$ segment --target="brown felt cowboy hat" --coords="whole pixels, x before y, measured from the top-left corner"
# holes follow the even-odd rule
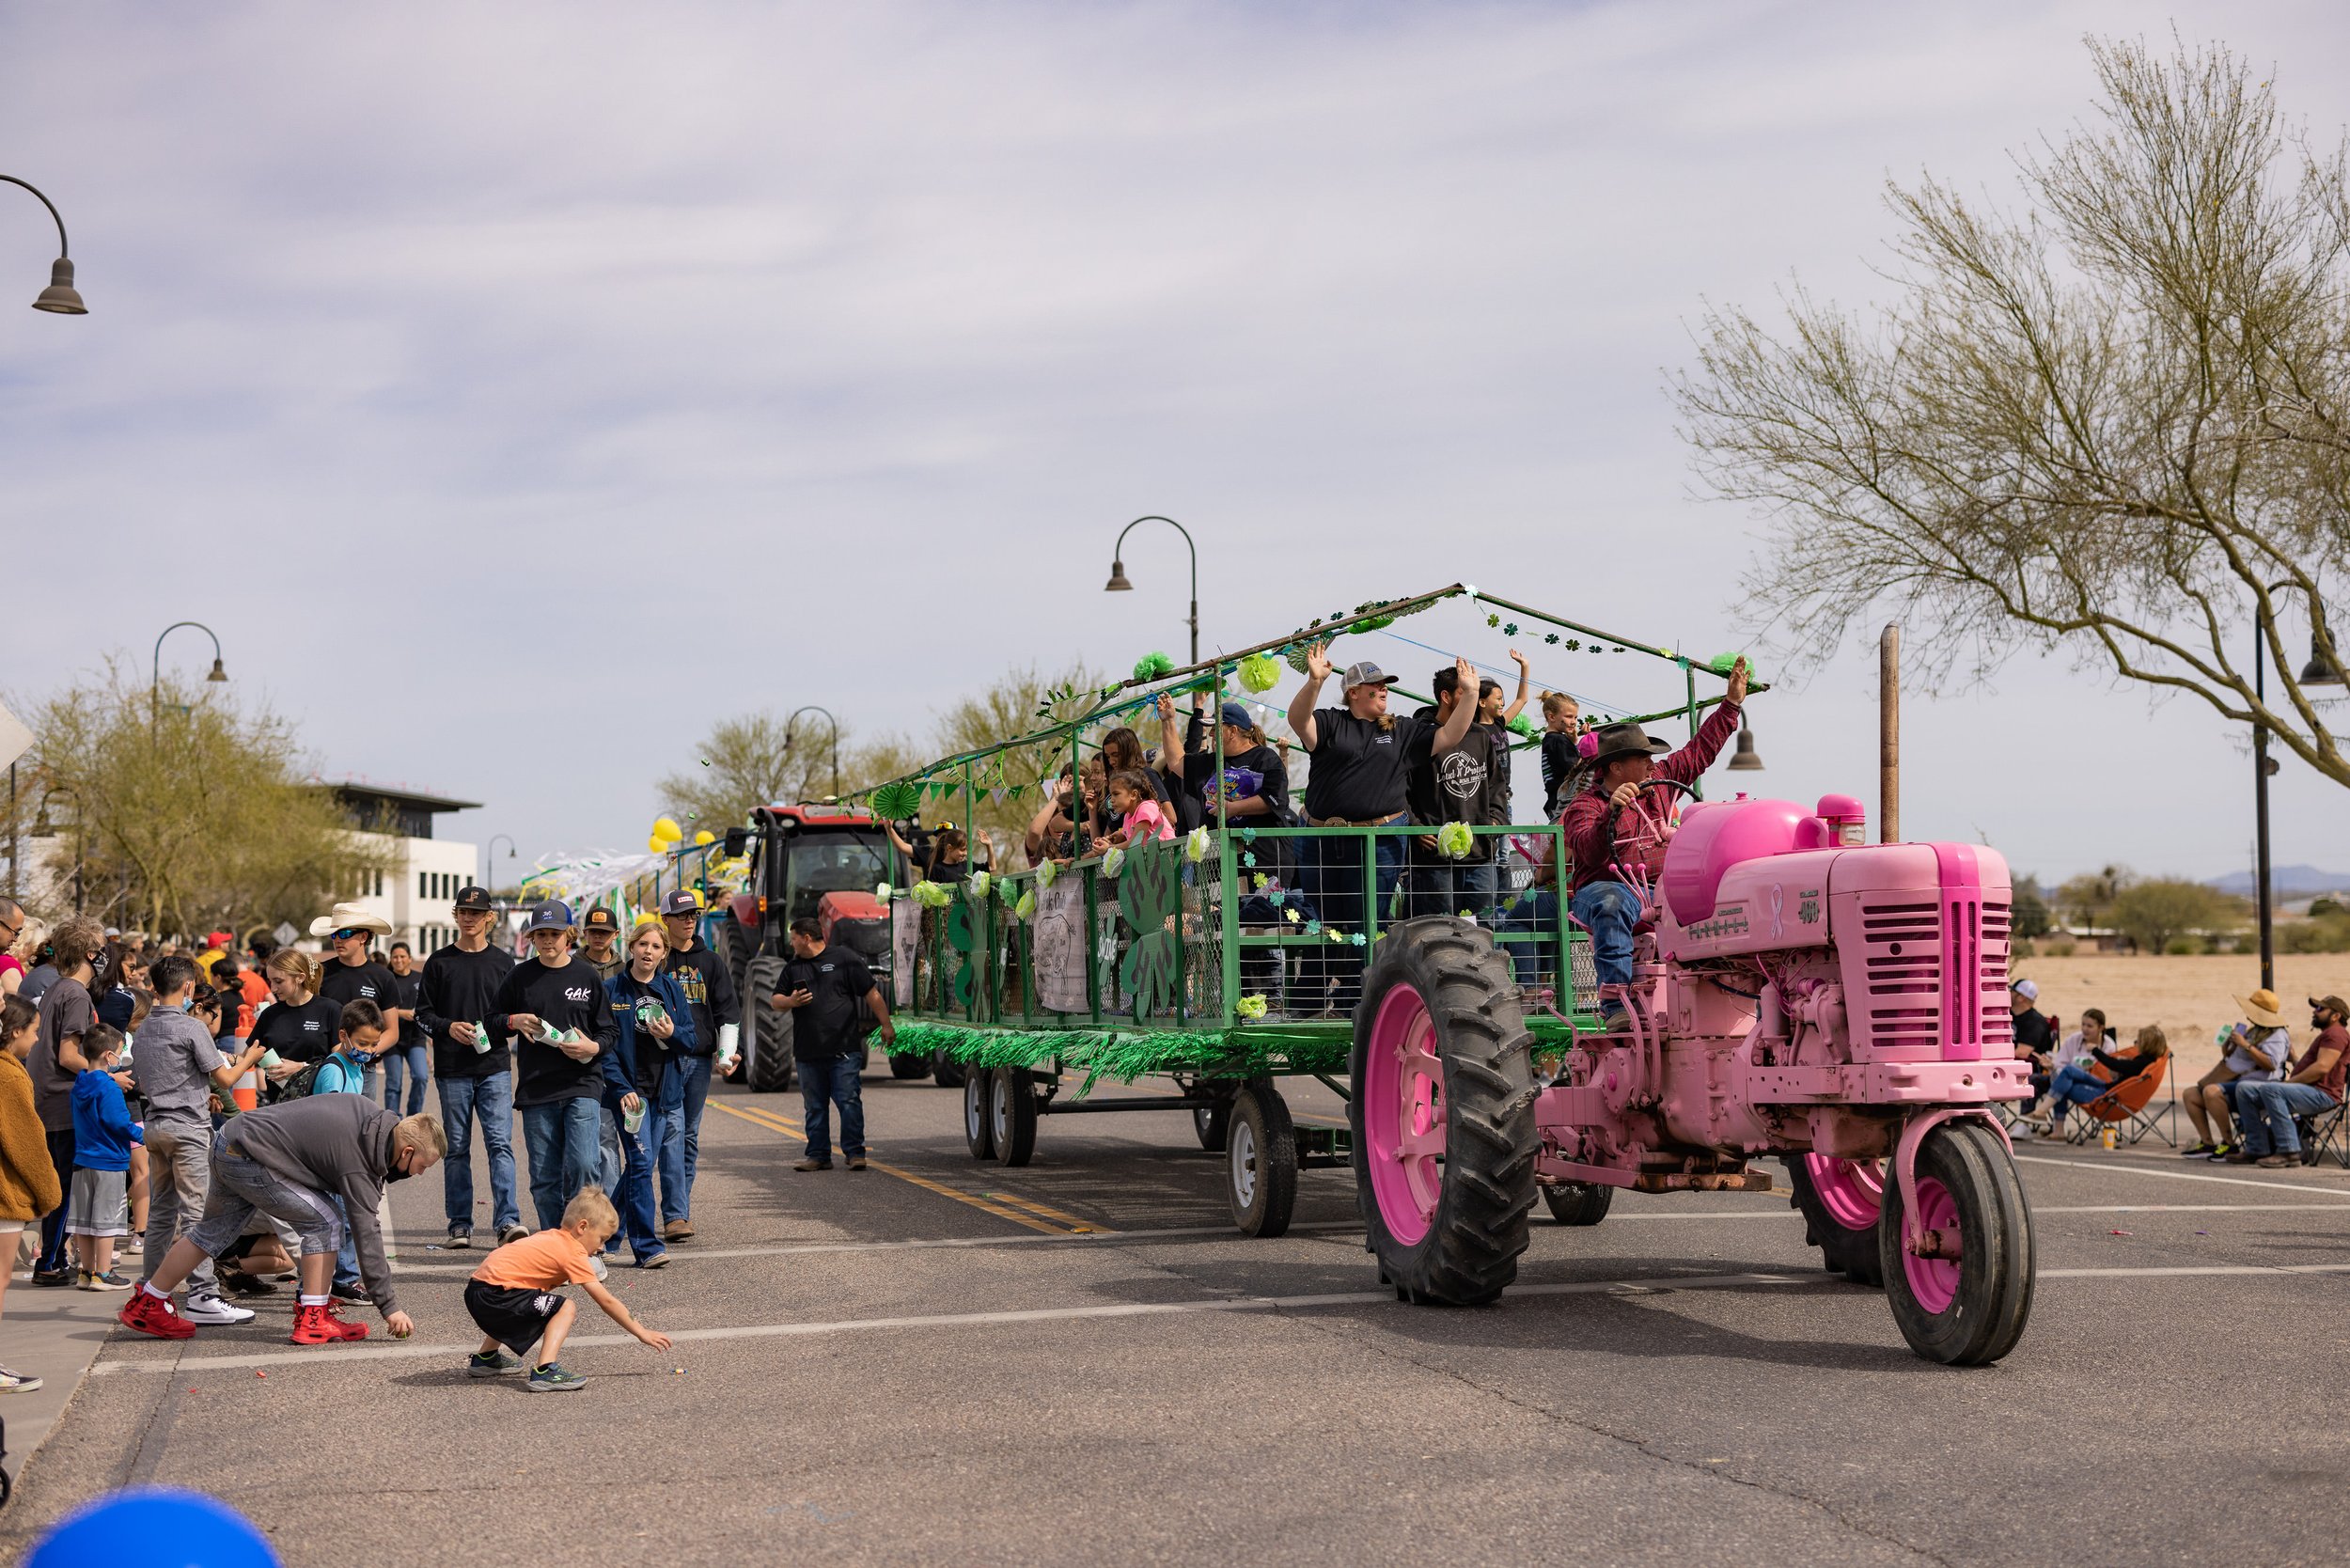
[[[2280,1011],[2280,999],[2273,990],[2264,988],[2236,998],[2248,1020],[2257,1025],[2266,1027],[2285,1027],[2288,1022]]]
[[[1594,731],[1595,749],[1591,766],[1599,769],[1617,757],[1634,755],[1662,756],[1672,750],[1670,744],[1659,738],[1649,738],[1639,724],[1627,722],[1605,726]]]

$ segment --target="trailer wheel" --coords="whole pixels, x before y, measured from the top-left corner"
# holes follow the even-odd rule
[[[1231,1098],[1222,1098],[1213,1106],[1195,1107],[1192,1112],[1196,1135],[1202,1149],[1212,1152],[1224,1151],[1227,1147],[1233,1103]]]
[[[1262,1238],[1279,1237],[1289,1228],[1294,1206],[1298,1168],[1293,1123],[1282,1098],[1267,1079],[1256,1079],[1242,1089],[1228,1105],[1227,1153],[1228,1195],[1235,1223],[1245,1235]]]
[[[792,1014],[774,1007],[768,999],[780,984],[784,961],[777,955],[763,954],[750,958],[744,973],[749,1003],[744,1011],[744,1079],[753,1092],[779,1092],[793,1087],[793,1064],[791,1053]]]
[[[1908,1254],[1902,1238],[1902,1197],[1897,1183],[1887,1182],[1879,1243],[1888,1298],[1901,1332],[1917,1355],[1946,1365],[1986,1366],[2012,1351],[2028,1322],[2034,1284],[2034,1247],[2030,1215],[2009,1152],[1998,1133],[1977,1119],[1944,1123],[1927,1132],[1916,1152],[1915,1181],[1921,1225],[1956,1243],[1953,1255],[1920,1257]]]
[[[991,1088],[993,1075],[982,1070],[973,1070],[964,1081],[964,1117],[967,1146],[972,1158],[981,1162],[994,1160],[995,1152]]]
[[[1561,1225],[1586,1227],[1599,1224],[1609,1212],[1615,1188],[1607,1184],[1568,1182],[1542,1187],[1540,1191],[1554,1221]]]
[[[995,1157],[1007,1168],[1027,1166],[1035,1149],[1038,1119],[1037,1103],[1030,1070],[1024,1068],[1000,1068],[986,1075],[992,1082],[990,1122]]]
[[[1411,919],[1385,933],[1375,950],[1355,1011],[1350,1107],[1358,1201],[1383,1277],[1403,1300],[1474,1306],[1495,1300],[1515,1277],[1518,1257],[1528,1245],[1528,1215],[1535,1200],[1532,1046],[1510,965],[1483,928],[1455,917]]]
[[[929,1057],[918,1054],[891,1054],[888,1058],[892,1078],[901,1080],[916,1078],[928,1075],[931,1070]]]
[[[930,1059],[931,1068],[935,1083],[941,1087],[956,1088],[964,1086],[968,1074],[964,1064],[949,1057],[943,1049],[933,1053]]]
[[[1798,1209],[1806,1219],[1806,1244],[1821,1247],[1824,1267],[1860,1284],[1882,1288],[1885,1278],[1879,1239],[1883,1209],[1884,1163],[1872,1160],[1855,1161],[1810,1153],[1791,1153],[1782,1158],[1791,1179],[1790,1205]]]

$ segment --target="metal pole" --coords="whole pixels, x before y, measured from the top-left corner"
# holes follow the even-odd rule
[[[227,679],[220,672],[223,661],[222,650],[217,636],[209,626],[191,620],[185,620],[169,625],[158,635],[154,647],[150,684],[150,740],[159,738],[160,651],[164,641],[172,630],[188,627],[203,630],[212,640],[215,651],[214,679]]]
[[[2268,787],[2267,727],[2257,718],[2257,705],[2253,734],[2256,820],[2256,886],[2261,980],[2263,990],[2274,990],[2273,919],[2271,891],[2271,852]],[[2264,704],[2264,645],[2268,620],[2264,613],[2256,616],[2254,669],[2256,705]]]
[[[1133,527],[1142,523],[1152,521],[1166,522],[1176,527],[1184,539],[1190,557],[1190,579],[1191,588],[1188,618],[1189,638],[1189,665],[1196,666],[1199,662],[1199,631],[1197,580],[1198,560],[1196,543],[1184,526],[1170,518],[1152,513],[1130,522],[1120,533],[1114,550],[1114,559],[1122,559],[1123,541]]]
[[[1900,842],[1900,630],[1897,622],[1885,626],[1880,641],[1880,842]]]
[[[799,715],[811,711],[822,714],[828,720],[830,739],[830,762],[833,798],[838,799],[840,792],[838,746],[838,729],[837,717],[821,705],[802,705],[787,717],[786,750],[790,748],[791,742],[791,728]]]

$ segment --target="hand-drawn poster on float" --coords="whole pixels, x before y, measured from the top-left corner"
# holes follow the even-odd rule
[[[918,943],[921,926],[921,906],[910,897],[893,899],[890,903],[892,946],[893,1008],[910,1008],[914,1001]]]
[[[1089,1011],[1084,885],[1081,876],[1070,875],[1058,879],[1051,886],[1039,889],[1033,922],[1033,970],[1039,1006],[1049,1011],[1084,1013]]]

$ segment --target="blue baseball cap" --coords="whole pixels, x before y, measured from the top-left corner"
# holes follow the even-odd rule
[[[1246,729],[1253,727],[1254,722],[1246,706],[1238,700],[1227,700],[1221,704],[1219,712],[1220,722],[1224,725]]]
[[[569,931],[572,926],[572,918],[568,906],[559,901],[548,900],[535,905],[526,930],[530,933],[557,930]]]

